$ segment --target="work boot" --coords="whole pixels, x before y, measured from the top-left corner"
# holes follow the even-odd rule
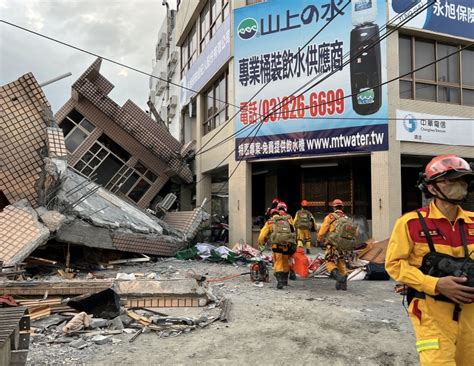
[[[289,273],[287,272],[281,272],[282,280],[282,282],[284,286],[288,286],[288,277]]]
[[[311,254],[311,252],[309,248],[306,248],[306,253],[307,255]]]
[[[342,290],[344,286],[346,291],[347,290],[347,286],[346,277],[341,274],[337,268],[333,270],[332,270],[331,274],[332,276],[336,281],[336,286],[335,284],[336,290]]]
[[[297,279],[296,276],[296,275],[294,271],[290,271],[289,274],[289,280],[293,280],[293,281]]]
[[[348,275],[344,276],[344,282],[341,283],[341,290],[346,291],[347,291],[347,276]]]
[[[277,279],[277,289],[283,289],[284,285],[283,280],[283,276],[281,276],[285,273],[281,272],[276,272],[275,275]]]

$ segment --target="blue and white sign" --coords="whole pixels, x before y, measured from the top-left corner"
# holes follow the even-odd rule
[[[397,19],[391,23],[396,26],[421,9],[425,9],[418,15],[406,23],[403,27],[407,27],[426,30],[439,33],[470,39],[474,39],[474,0],[435,0],[431,6],[432,0],[389,0],[389,13],[390,19]]]
[[[398,141],[404,141],[450,145],[463,146],[474,146],[474,120],[451,116],[434,115],[430,114],[397,110],[397,121],[396,136]]]
[[[196,92],[200,92],[203,87],[214,75],[231,57],[230,34],[230,16],[228,16],[217,30],[215,35],[211,39],[197,59],[192,65],[181,81],[181,84],[184,88],[181,88],[181,94],[180,101],[183,106],[189,103],[190,99],[196,95]],[[187,88],[191,90],[184,89]]]
[[[234,14],[234,47],[235,103],[241,110],[235,121],[236,137],[236,159],[259,159],[281,157],[384,150],[388,150],[387,97],[387,86],[380,86],[386,79],[386,44],[379,41],[380,29],[386,22],[385,0],[309,0],[269,0],[263,3],[235,9]],[[330,22],[316,37],[311,38]]]

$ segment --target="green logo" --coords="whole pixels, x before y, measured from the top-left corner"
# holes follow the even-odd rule
[[[373,89],[365,88],[364,87],[357,95],[357,100],[360,105],[363,105],[370,104],[374,103],[374,99],[375,97]]]
[[[239,38],[246,40],[250,39],[255,36],[258,30],[258,25],[256,20],[252,18],[247,18],[243,20],[242,20],[238,26],[237,32],[238,31]]]

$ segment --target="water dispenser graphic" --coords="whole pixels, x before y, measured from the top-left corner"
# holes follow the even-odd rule
[[[355,27],[351,32],[350,42],[351,56],[350,68],[351,74],[351,82],[352,102],[354,111],[361,115],[369,115],[377,112],[381,106],[381,87],[377,85],[381,84],[381,53],[379,39],[379,26],[375,24],[377,13],[376,0],[352,0],[352,23]]]

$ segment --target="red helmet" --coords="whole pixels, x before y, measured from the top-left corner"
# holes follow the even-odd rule
[[[301,201],[301,206],[304,207],[308,206],[308,201],[304,199]]]
[[[279,202],[278,206],[277,207],[278,210],[282,210],[286,212],[288,208],[287,207],[286,203],[284,202]]]
[[[344,206],[343,201],[340,199],[334,199],[332,203],[329,205],[332,207],[340,206]]]
[[[473,171],[468,162],[456,155],[452,154],[448,154],[446,155],[442,155],[435,157],[426,165],[423,177],[426,183],[431,182],[443,176],[446,179],[455,179],[467,175],[474,175]]]
[[[281,212],[277,209],[272,209],[270,212],[270,216],[273,216],[274,214],[279,215],[280,213]]]
[[[281,202],[279,198],[275,198],[272,200],[272,204],[276,204],[275,203],[277,204]]]

